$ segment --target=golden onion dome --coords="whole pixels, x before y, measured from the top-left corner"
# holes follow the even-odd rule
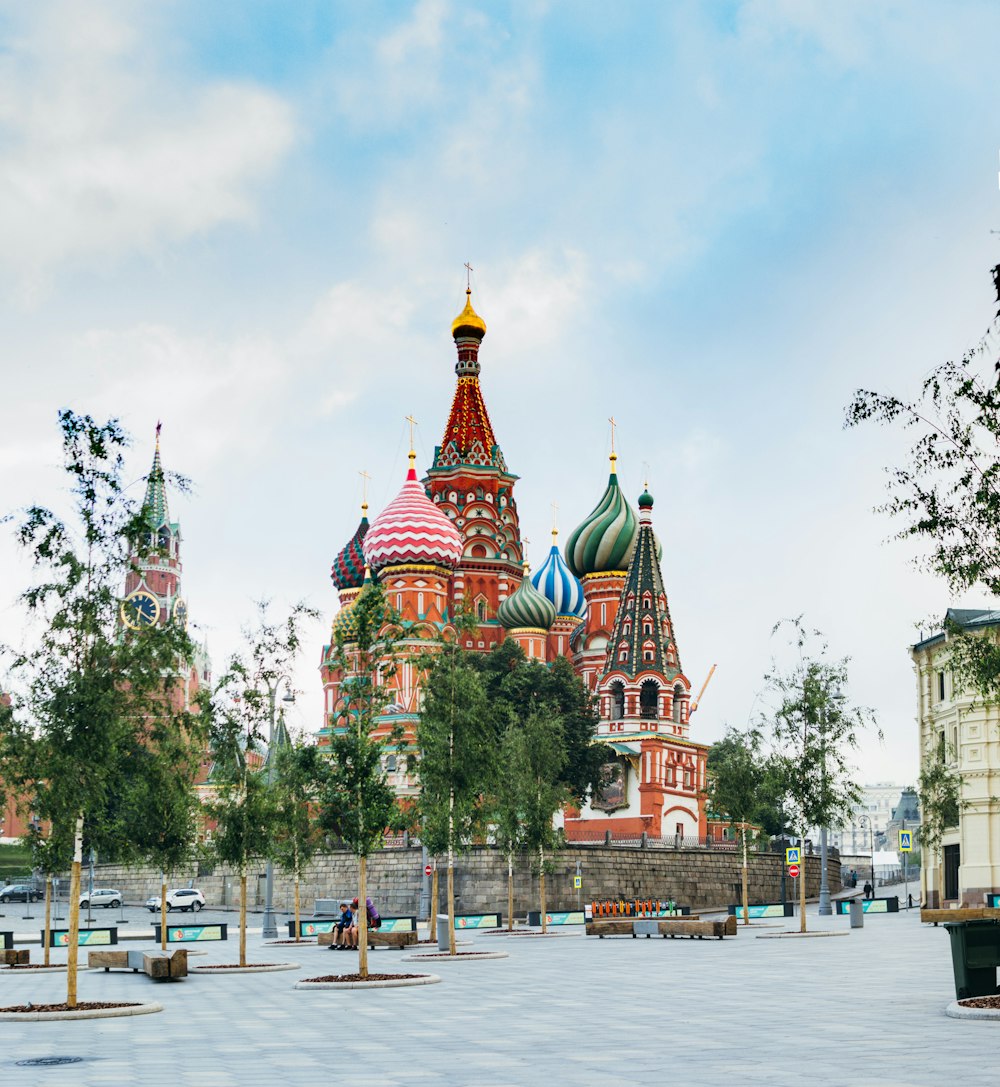
[[[470,335],[480,340],[486,335],[486,325],[483,319],[476,313],[471,304],[471,288],[467,288],[466,294],[467,298],[465,306],[461,313],[456,317],[452,324],[452,335],[456,338],[463,335]]]

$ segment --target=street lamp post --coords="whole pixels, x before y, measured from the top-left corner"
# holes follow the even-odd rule
[[[820,829],[820,852],[821,874],[818,911],[819,916],[832,916],[832,908],[828,880],[828,829],[824,820],[824,824]],[[823,720],[822,749],[822,781],[824,806],[827,802],[826,791],[827,782],[826,747],[827,709],[824,705]],[[838,688],[832,692],[831,699],[839,703],[843,703],[844,695]]]
[[[268,685],[269,707],[269,721],[267,782],[269,786],[273,785],[275,772],[275,759],[274,754],[277,694],[282,682],[289,683],[289,678],[283,675],[276,678],[273,685]],[[273,907],[273,862],[269,857],[266,862],[265,875],[265,906],[262,927],[262,939],[276,939],[278,935]],[[294,694],[287,688],[282,698],[283,703],[290,704],[294,702]]]
[[[872,818],[866,814],[858,817],[858,823],[863,827],[866,823],[870,833],[871,876],[872,898],[874,898],[875,886],[874,838],[874,831]]]

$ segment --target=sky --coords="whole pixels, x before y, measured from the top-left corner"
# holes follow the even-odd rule
[[[913,567],[914,549],[875,508],[885,499],[885,467],[905,460],[908,436],[876,426],[845,431],[843,410],[858,386],[911,395],[931,368],[978,342],[992,315],[989,268],[1000,260],[1000,83],[996,63],[1000,10],[993,2],[563,2],[248,0],[58,3],[0,2],[0,510],[35,502],[66,510],[55,413],[62,407],[121,420],[135,438],[128,466],[141,489],[160,420],[164,465],[193,479],[193,493],[170,498],[183,532],[184,588],[191,617],[219,669],[262,597],[279,613],[301,599],[321,610],[296,673],[292,727],[312,731],[323,724],[318,662],[336,606],[329,565],[358,524],[362,471],[369,472],[373,517],[403,485],[409,415],[416,417],[418,465],[427,468],[444,427],[455,383],[450,323],[463,306],[468,261],[475,307],[489,326],[480,356],[483,392],[507,463],[520,477],[515,493],[532,563],[543,561],[556,502],[563,541],[596,503],[607,481],[611,415],[616,418],[619,477],[633,504],[648,478],[681,662],[696,691],[716,663],[690,736],[709,743],[767,708],[763,675],[788,652],[777,622],[796,616],[824,634],[831,657],[850,657],[849,699],[873,710],[883,737],[867,733],[858,752],[859,781],[914,781],[918,766],[915,684],[907,648],[953,604],[997,605],[983,595],[952,601],[944,584]],[[18,597],[31,573],[8,533],[0,537],[0,641],[25,637]]]

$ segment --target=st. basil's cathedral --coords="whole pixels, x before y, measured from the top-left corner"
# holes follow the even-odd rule
[[[337,633],[350,644],[353,606],[369,577],[377,578],[401,620],[392,702],[378,722],[376,735],[387,737],[402,725],[405,739],[399,750],[414,750],[420,702],[420,672],[413,658],[426,649],[428,637],[456,636],[450,620],[460,610],[475,614],[475,629],[463,635],[466,650],[488,652],[505,639],[513,639],[529,658],[547,664],[564,655],[595,697],[599,721],[596,738],[609,750],[603,788],[579,812],[567,813],[564,824],[567,840],[593,840],[605,834],[704,839],[707,829],[704,795],[708,746],[690,740],[691,685],[682,668],[661,571],[659,545],[653,530],[653,498],[647,491],[638,497],[638,516],[619,487],[613,451],[608,482],[598,504],[570,535],[562,555],[555,541],[538,571],[528,575],[513,488],[518,477],[509,470],[495,435],[481,392],[479,354],[487,326],[471,305],[471,288],[451,330],[457,350],[457,384],[442,439],[423,480],[418,479],[412,448],[406,478],[397,496],[369,523],[365,504],[357,530],[335,559],[330,573],[341,603],[321,660],[326,722],[318,741],[326,743],[342,679],[335,661]],[[403,799],[419,791],[404,754],[389,746],[383,760],[396,793]]]

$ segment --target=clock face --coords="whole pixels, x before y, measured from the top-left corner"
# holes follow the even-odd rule
[[[160,612],[160,606],[155,596],[144,590],[139,590],[126,597],[121,606],[121,619],[130,628],[135,630],[149,627],[156,623]]]
[[[182,629],[186,628],[188,616],[187,603],[182,599],[179,598],[174,602],[172,616],[175,623],[179,625]]]

